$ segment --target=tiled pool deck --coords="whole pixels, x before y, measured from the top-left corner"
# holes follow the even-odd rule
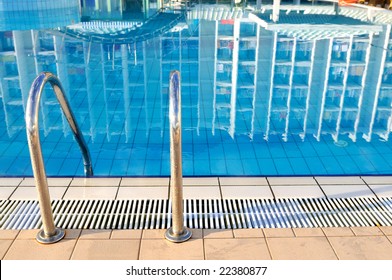
[[[330,260],[343,259],[361,260],[374,259],[392,260],[392,227],[381,227],[312,228],[250,229],[219,230],[205,229],[193,229],[193,238],[187,242],[179,244],[170,243],[163,238],[164,230],[67,230],[65,239],[53,245],[40,245],[35,240],[36,230],[0,230],[0,258],[5,260],[30,259],[82,259],[163,260],[176,259],[199,260],[252,259],[297,259],[301,260],[322,259]],[[303,198],[392,197],[392,177],[366,177],[290,177],[242,178],[236,177],[184,178],[184,198],[221,198],[225,199],[238,198]],[[52,199],[166,199],[169,195],[169,178],[95,178],[91,179],[77,178],[48,178]],[[0,200],[21,200],[36,199],[37,195],[32,178],[1,178],[0,183]]]

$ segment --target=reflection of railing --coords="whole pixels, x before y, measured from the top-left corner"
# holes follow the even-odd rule
[[[192,233],[188,228],[184,227],[183,218],[183,202],[182,169],[182,160],[181,137],[181,94],[180,73],[177,71],[172,71],[170,75],[169,111],[170,125],[170,137],[171,171],[171,196],[172,202],[173,226],[166,231],[165,236],[167,240],[178,243],[186,241],[191,237]]]
[[[51,209],[51,205],[45,169],[43,161],[39,135],[39,119],[38,121],[40,99],[45,85],[48,81],[50,83],[60,104],[61,108],[67,119],[75,138],[79,145],[83,156],[84,165],[84,169],[86,176],[92,176],[93,174],[90,155],[82,135],[75,121],[75,119],[64,94],[64,91],[58,78],[51,73],[47,72],[43,72],[35,79],[31,87],[27,103],[26,116],[26,128],[30,154],[31,158],[33,171],[38,191],[38,195],[43,225],[43,229],[37,235],[37,241],[41,243],[53,243],[61,240],[64,236],[64,231],[54,226],[53,214]]]

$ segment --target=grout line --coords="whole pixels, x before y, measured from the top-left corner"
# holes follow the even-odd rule
[[[137,257],[137,260],[140,260],[141,249],[143,237],[144,230],[142,230],[141,235],[139,241],[139,245]]]
[[[323,189],[320,184],[315,177],[311,177],[314,179],[318,186],[321,191],[325,197],[325,198],[329,198],[328,197]]]
[[[328,240],[327,241],[331,247],[337,259],[340,260],[340,259],[337,253],[335,248],[333,246],[328,236],[326,236],[324,237]]]
[[[265,177],[266,180],[271,192],[273,196],[273,200],[276,201],[276,197],[271,185],[268,179],[268,177]]]
[[[21,230],[19,230],[18,234],[15,236],[8,248],[4,254],[3,258],[2,259],[3,261],[4,259],[8,253],[15,242],[19,234],[20,234]],[[1,264],[0,266],[1,268]]]
[[[267,236],[266,238],[264,232],[263,230],[264,238],[268,252],[269,255],[271,260],[274,260],[273,255],[271,251],[270,245],[269,244]]]

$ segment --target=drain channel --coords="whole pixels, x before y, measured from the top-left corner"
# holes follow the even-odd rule
[[[190,228],[223,229],[250,228],[292,228],[369,226],[392,226],[392,198],[337,198],[335,199],[237,199],[228,200],[188,199],[184,200],[184,225]],[[163,229],[171,226],[171,200],[52,200],[52,206],[56,226],[71,229]],[[0,204],[0,229],[36,229],[41,228],[42,224],[37,201],[29,200],[2,200]]]

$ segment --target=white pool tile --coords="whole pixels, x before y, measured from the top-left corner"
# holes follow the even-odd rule
[[[183,190],[183,198],[186,199],[221,199],[221,196],[219,187],[198,186],[193,186],[195,187],[184,187]]]
[[[223,199],[273,199],[273,195],[271,191],[269,186],[221,186],[222,195]]]
[[[169,178],[167,177],[164,177],[160,178],[122,178],[120,186],[123,187],[143,186],[159,186],[164,187],[169,185]]]
[[[161,187],[157,186],[159,187],[120,187],[117,195],[117,199],[168,199],[169,195],[169,188],[167,187]]]
[[[32,177],[26,177],[20,184],[19,186],[22,187],[35,187],[35,179]]]
[[[289,186],[282,185],[280,186],[273,186],[275,185],[271,186],[273,194],[274,194],[275,198],[325,198],[325,196],[322,191],[318,186],[309,185],[295,186],[297,185]]]
[[[15,187],[19,186],[23,179],[24,178],[0,178],[0,187]]]
[[[324,176],[320,177],[315,177],[315,178],[320,185],[356,185],[365,184],[361,177],[357,176]]]
[[[79,178],[74,178],[71,183],[70,187],[118,187],[120,184],[121,178],[81,178],[77,177]]]
[[[11,194],[15,191],[16,187],[0,187],[0,200],[5,200],[10,198]]]
[[[186,186],[217,186],[219,185],[218,178],[216,177],[186,177],[188,178],[183,178],[183,185]]]
[[[330,198],[340,198],[359,197],[375,197],[375,196],[368,186],[364,185],[321,185],[321,187],[329,199]]]
[[[392,176],[362,176],[361,178],[368,184],[370,185],[377,184],[391,184],[392,186]]]
[[[267,177],[268,181],[271,186],[275,186],[274,185],[278,186],[291,185],[289,186],[296,185],[301,185],[299,186],[308,185],[317,185],[317,183],[314,179],[313,177]]]
[[[268,183],[265,177],[220,177],[219,179],[221,187],[222,186],[242,186],[240,185],[250,186],[254,185],[261,186],[268,186]]]
[[[379,197],[392,197],[392,184],[388,184],[390,185],[369,185],[370,189]]]
[[[10,198],[12,200],[38,200],[38,191],[36,188],[30,187],[18,187],[15,191]],[[65,187],[49,187],[49,192],[51,200],[52,199],[62,199],[65,192],[66,192],[67,188]]]
[[[64,196],[64,199],[115,199],[117,193],[118,187],[89,187],[71,188],[70,186]]]

